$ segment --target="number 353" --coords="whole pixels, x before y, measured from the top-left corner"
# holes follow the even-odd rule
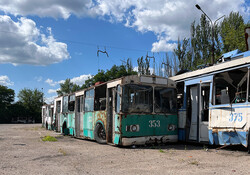
[[[149,127],[160,127],[160,120],[149,120]]]

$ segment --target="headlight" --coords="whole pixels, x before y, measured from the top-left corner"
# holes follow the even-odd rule
[[[131,132],[138,132],[139,130],[139,125],[127,125],[126,127],[126,131]]]
[[[169,132],[170,131],[174,131],[176,129],[176,125],[172,124],[169,124],[168,127]]]
[[[130,128],[132,132],[136,132],[137,130],[137,126],[135,125],[131,125],[131,128]]]

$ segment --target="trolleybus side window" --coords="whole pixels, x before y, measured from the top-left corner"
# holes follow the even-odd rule
[[[124,86],[123,101],[123,105],[122,107],[124,112],[140,112],[149,113],[153,112],[153,88],[150,86],[146,86],[131,84]]]
[[[161,87],[156,87],[155,90],[155,111],[156,113],[165,112],[176,112],[177,108],[176,107],[176,93],[175,89],[169,88],[168,89]]]
[[[61,112],[68,112],[68,96],[64,96],[63,99],[63,111]]]
[[[61,109],[61,101],[56,101],[56,106],[57,104],[56,109],[57,113],[60,113]]]
[[[246,68],[240,68],[242,69],[231,70],[231,71],[219,73],[214,76],[214,105],[223,104],[238,103],[242,103],[246,102],[247,81],[247,75],[248,69]]]
[[[95,96],[94,105],[94,109],[95,111],[104,110],[106,109],[106,89],[107,85],[105,84],[106,85],[99,86],[95,88]]]
[[[117,87],[116,100],[116,113],[119,113],[120,111],[120,107],[121,93],[121,87],[119,84]]]
[[[94,111],[94,89],[93,89],[86,91],[85,96],[85,106],[84,111],[87,112]]]
[[[69,96],[69,100],[68,107],[69,111],[74,111],[75,105],[75,95],[71,95]]]
[[[82,96],[84,95],[80,96],[80,112],[83,112],[84,110],[84,96]]]
[[[178,83],[177,84],[177,107],[178,109],[182,108],[184,103],[183,104],[184,96],[184,82],[180,82]]]

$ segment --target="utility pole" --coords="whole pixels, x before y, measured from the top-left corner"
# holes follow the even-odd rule
[[[222,16],[216,20],[215,20],[214,24],[213,22],[209,17],[201,8],[197,3],[195,6],[197,9],[202,11],[205,16],[209,19],[211,23],[211,27],[212,31],[211,30],[212,34],[211,33],[212,37],[212,61],[211,59],[212,63],[212,66],[214,64],[215,56],[214,49],[215,51],[214,47],[215,43],[214,42],[214,28],[216,24],[216,22],[225,16],[225,15]]]

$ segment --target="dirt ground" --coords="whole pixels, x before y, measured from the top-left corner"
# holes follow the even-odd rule
[[[93,141],[70,138],[70,136],[62,136],[58,133],[41,128],[41,124],[7,124],[5,125],[0,125],[0,175],[11,174],[44,174],[48,175],[67,174],[141,174],[229,174],[250,174],[250,155],[245,151],[238,148],[225,148],[218,150],[206,146],[198,145],[172,144],[157,146],[147,146],[132,148],[121,148],[108,145],[101,145]],[[58,137],[58,141],[54,142],[44,142],[40,138],[47,135]]]

